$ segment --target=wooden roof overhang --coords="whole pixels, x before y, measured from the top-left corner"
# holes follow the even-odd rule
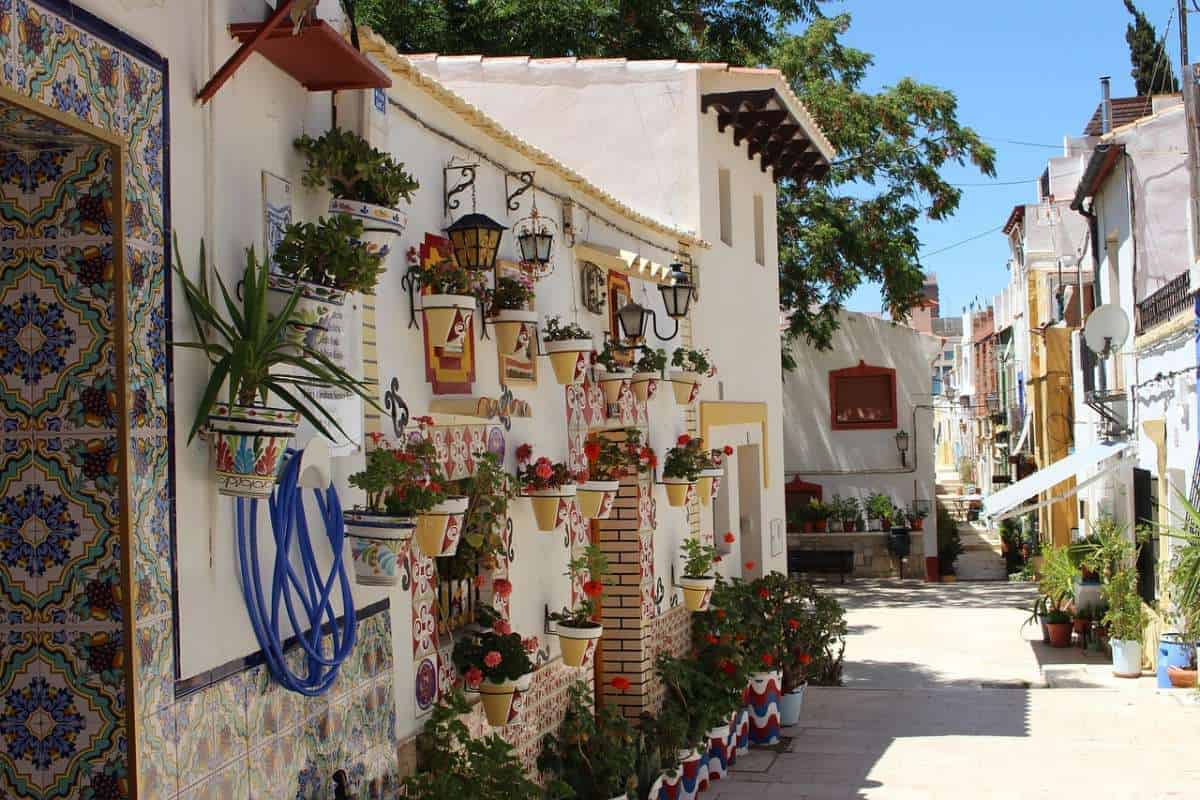
[[[701,98],[701,113],[707,113],[710,109],[716,111],[718,130],[723,133],[727,128],[733,127],[733,139],[736,146],[747,143],[747,157],[752,160],[758,155],[762,171],[772,168],[775,182],[785,178],[800,181],[820,178],[830,170],[830,163],[817,147],[777,91],[773,89],[704,93]]]

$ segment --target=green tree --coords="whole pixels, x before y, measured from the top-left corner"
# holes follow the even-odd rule
[[[358,0],[358,19],[389,39],[402,52],[478,53],[492,55],[666,58],[779,67],[839,152],[832,170],[821,179],[801,185],[785,180],[780,183],[778,216],[781,303],[792,314],[788,337],[803,337],[816,346],[827,349],[846,298],[865,281],[882,285],[882,307],[903,319],[920,298],[923,279],[917,227],[921,219],[946,220],[957,210],[962,193],[943,179],[939,171],[950,164],[972,164],[988,177],[994,175],[994,151],[971,129],[959,123],[954,93],[907,78],[874,94],[862,89],[873,57],[841,43],[852,19],[846,14],[826,18],[820,11],[824,0],[473,0]]]
[[[1138,96],[1179,92],[1179,84],[1163,41],[1158,36],[1155,28],[1143,12],[1134,5],[1133,0],[1124,0],[1124,5],[1134,20],[1127,26],[1125,39],[1129,48],[1132,67],[1130,75],[1134,78]]]

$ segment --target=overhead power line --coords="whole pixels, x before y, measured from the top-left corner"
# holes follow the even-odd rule
[[[928,258],[948,251],[977,240],[996,232],[1001,231],[1004,226],[1000,225],[970,237],[922,255],[921,258]]]

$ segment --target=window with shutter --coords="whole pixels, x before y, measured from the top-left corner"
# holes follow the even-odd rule
[[[893,429],[898,427],[896,376],[894,369],[869,366],[860,361],[858,366],[829,372],[830,389],[831,421],[833,430],[878,429]]]

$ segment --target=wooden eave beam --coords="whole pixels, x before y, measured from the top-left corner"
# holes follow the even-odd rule
[[[775,90],[771,89],[702,94],[701,103],[701,112],[706,114],[710,107],[716,107],[718,111],[734,112],[744,109],[756,111],[761,111],[765,109],[767,104],[777,96]]]
[[[260,27],[253,37],[241,45],[204,86],[196,96],[201,103],[207,103],[262,43],[290,11],[294,0],[280,0],[276,9]]]

